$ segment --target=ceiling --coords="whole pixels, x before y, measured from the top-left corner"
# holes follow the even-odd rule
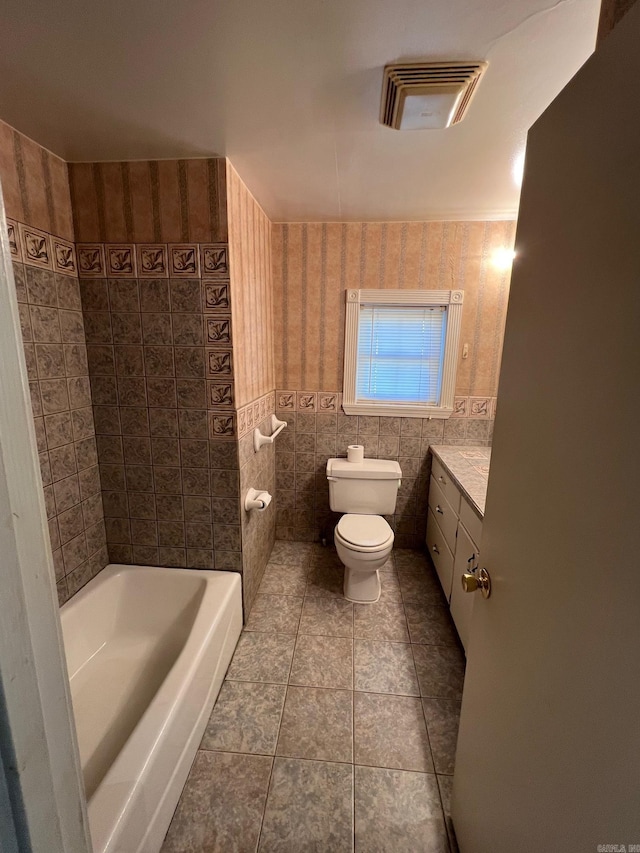
[[[517,209],[519,188],[512,171],[525,146],[526,131],[593,51],[600,0],[267,0],[55,0],[4,0],[0,45],[0,117],[68,161],[144,159],[226,155],[274,221],[472,219],[513,217]],[[445,130],[399,132],[380,126],[378,116],[383,67],[387,62],[420,60],[489,60],[489,67],[463,123]]]

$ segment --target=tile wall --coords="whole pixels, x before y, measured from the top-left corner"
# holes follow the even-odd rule
[[[242,527],[243,590],[245,612],[247,616],[250,612],[275,541],[277,504],[275,500],[264,512],[255,511],[247,512],[241,507]],[[267,491],[275,498],[276,492],[275,444],[265,445],[256,453],[253,444],[253,428],[248,428],[239,442],[240,478],[240,494],[243,500],[249,488]],[[273,412],[274,395],[272,393],[266,396],[263,411],[257,418],[254,425],[267,435],[271,433],[270,417]]]
[[[8,232],[22,331],[59,600],[63,603],[108,563],[84,330],[66,165],[62,160],[0,121],[0,176],[8,222]]]
[[[254,455],[251,432],[260,421],[269,435],[268,418],[274,409],[270,230],[272,226],[235,171],[223,160],[70,165],[82,294],[110,557],[111,561],[243,571],[246,609],[248,613],[271,549],[275,528],[275,504],[262,516],[244,514],[241,500],[247,489],[257,484],[275,493],[274,449]]]
[[[276,535],[278,539],[316,541],[322,534],[331,542],[333,528],[339,516],[330,512],[326,467],[327,459],[336,456],[345,456],[349,444],[363,444],[366,457],[398,460],[403,473],[402,484],[399,491],[395,516],[386,517],[396,534],[395,545],[401,548],[421,548],[425,539],[431,458],[428,451],[431,444],[467,444],[490,445],[494,422],[488,417],[450,419],[446,421],[433,419],[349,416],[340,411],[294,411],[289,406],[291,393],[276,391],[277,416],[290,425],[276,440],[276,486],[277,490]]]
[[[85,275],[80,279],[105,512],[110,561],[198,568],[240,569],[240,522],[238,502],[238,464],[233,393],[231,313],[226,244],[139,245],[78,244],[79,263]]]

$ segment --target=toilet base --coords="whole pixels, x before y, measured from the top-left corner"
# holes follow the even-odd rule
[[[354,603],[367,604],[378,602],[381,592],[381,584],[378,570],[363,569],[356,569],[345,566],[344,587],[343,586],[344,598]]]

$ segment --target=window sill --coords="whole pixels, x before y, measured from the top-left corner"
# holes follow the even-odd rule
[[[392,417],[416,417],[434,419],[448,419],[453,412],[453,407],[433,407],[397,404],[347,403],[343,401],[342,408],[347,415],[354,415]]]

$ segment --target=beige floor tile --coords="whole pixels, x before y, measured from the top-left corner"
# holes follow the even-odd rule
[[[201,745],[201,749],[235,752],[266,754],[274,754],[286,691],[286,685],[245,682],[224,681],[203,737]]]
[[[299,635],[297,641],[289,680],[291,684],[307,686],[353,689],[353,639],[345,638]]]
[[[412,697],[355,692],[354,697],[354,720],[355,764],[424,772],[434,772],[433,764],[421,701]]]
[[[290,685],[287,690],[287,694],[276,752],[280,756],[330,761],[353,762],[353,695],[352,691],[320,688],[297,687]]]

